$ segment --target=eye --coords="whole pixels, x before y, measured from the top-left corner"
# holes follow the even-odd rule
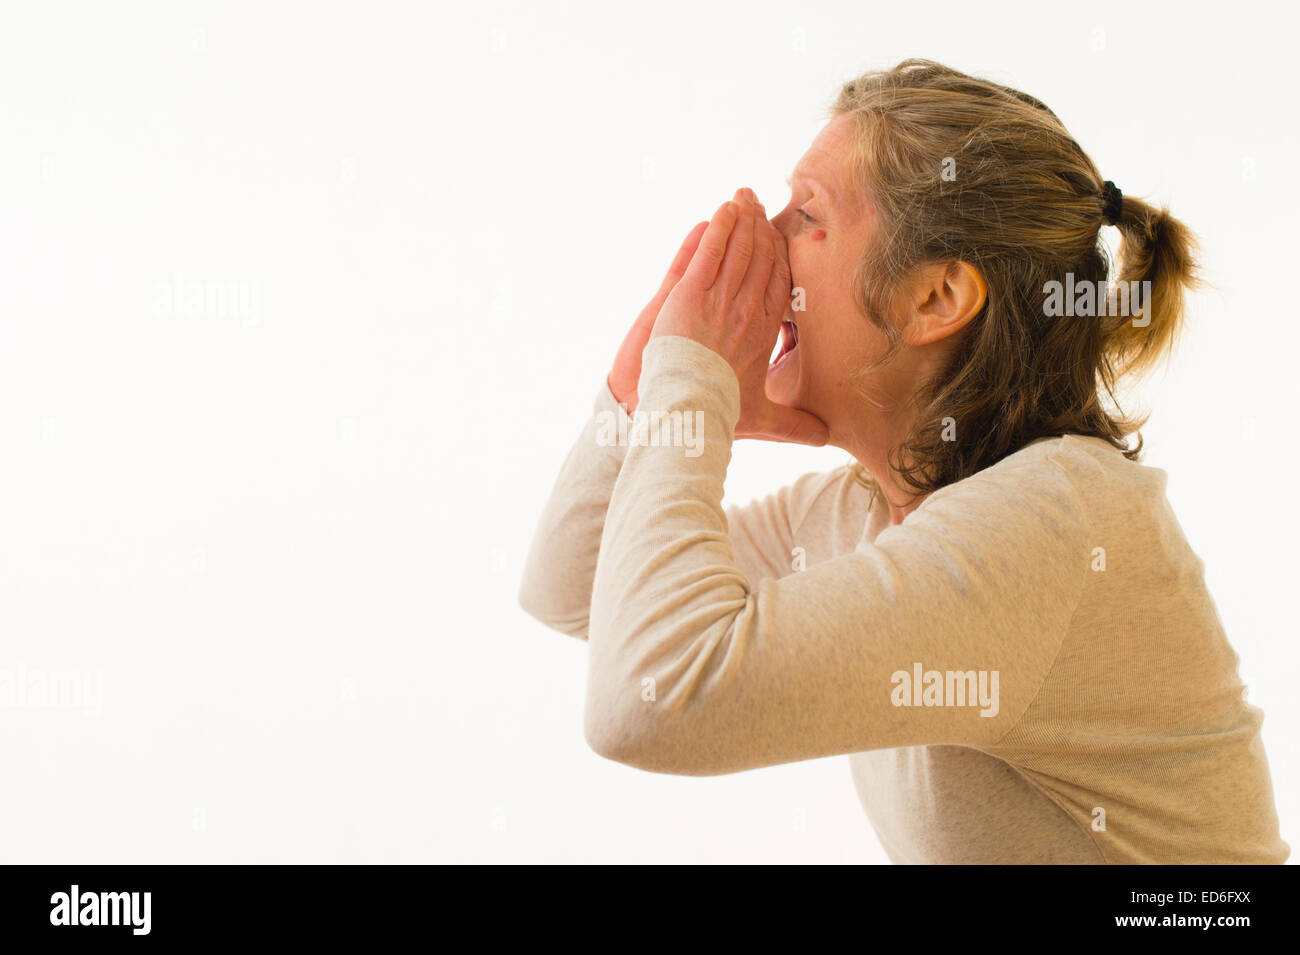
[[[812,216],[807,213],[801,208],[798,208],[794,211],[801,217],[801,221],[805,224],[809,224],[816,221]]]

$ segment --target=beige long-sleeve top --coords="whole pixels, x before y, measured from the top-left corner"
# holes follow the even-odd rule
[[[603,386],[590,419],[568,456],[539,523],[519,595],[524,609],[553,628],[590,641],[585,736],[597,753],[649,771],[705,776],[846,753],[864,810],[893,861],[909,863],[1281,863],[1290,852],[1279,831],[1257,708],[1246,703],[1236,661],[1204,583],[1202,563],[1190,549],[1164,496],[1165,472],[1130,462],[1104,441],[1077,435],[1039,440],[973,476],[934,492],[897,526],[845,468],[809,475],[745,508],[720,506],[740,399],[737,377],[722,357],[686,337],[652,339],[644,352],[639,407],[630,420]]]

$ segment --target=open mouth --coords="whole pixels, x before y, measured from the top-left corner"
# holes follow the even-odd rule
[[[776,352],[770,367],[775,368],[781,365],[789,355],[794,351],[798,344],[798,331],[797,326],[793,321],[783,320],[781,324],[781,333]]]

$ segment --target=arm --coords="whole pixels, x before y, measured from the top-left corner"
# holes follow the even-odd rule
[[[811,511],[823,493],[846,479],[846,469],[842,467],[828,472],[811,472],[770,494],[741,506],[732,506],[725,509],[727,531],[732,543],[736,568],[751,582],[772,578],[781,578],[795,571],[795,547],[799,544]],[[860,518],[865,525],[866,515],[864,510]]]
[[[606,385],[601,388],[591,416],[566,457],[534,532],[519,591],[519,603],[527,613],[555,630],[585,640],[588,634],[590,599],[607,507],[626,449],[615,442],[602,442],[603,429],[610,428],[617,434],[626,415]]]
[[[655,296],[639,315],[624,340],[596,405],[596,412],[569,454],[542,516],[528,557],[519,598],[524,609],[551,627],[580,638],[587,637],[592,588],[601,549],[600,539],[610,498],[624,455],[618,447],[610,447],[610,432],[627,435],[627,417],[620,407],[620,400],[635,413],[644,352],[664,306],[695,261],[694,255],[711,223],[700,222],[687,234]],[[789,573],[793,537],[791,515],[806,512],[804,497],[814,498],[825,482],[811,474],[772,498],[728,511],[736,535],[729,555],[756,578]],[[810,440],[825,444],[822,422],[804,412],[772,406],[764,423],[773,427],[757,427],[751,435],[787,441]]]
[[[662,305],[686,269],[708,223],[697,223],[686,237],[654,297],[638,315],[617,352],[610,372],[595,402],[594,412],[567,456],[537,526],[521,582],[518,601],[526,612],[552,628],[581,639],[587,638],[591,590],[607,506],[625,451],[616,436],[629,433],[627,411],[636,409],[642,354]]]
[[[594,404],[593,413],[567,456],[537,526],[526,561],[518,601],[526,612],[555,630],[585,640],[588,635],[590,602],[607,510],[627,449],[603,440],[602,428],[617,434],[628,419],[608,387],[603,386]],[[801,517],[835,473],[825,474],[810,473],[767,497],[726,511],[736,565],[752,580],[790,574],[795,532]]]
[[[725,359],[691,339],[675,336],[652,339],[644,354],[640,399],[645,407],[705,413],[703,453],[693,458],[674,448],[630,447],[609,502],[592,600],[586,735],[600,754],[647,770],[686,774],[713,774],[870,749],[938,743],[992,745],[1015,725],[1046,679],[1080,596],[1087,571],[1086,527],[1069,481],[1051,464],[1031,474],[976,478],[936,492],[903,523],[883,531],[874,544],[779,579],[752,580],[737,566],[720,500],[740,403],[739,381]],[[899,706],[899,671],[909,674],[918,663],[925,671],[984,672],[996,695],[987,706]]]

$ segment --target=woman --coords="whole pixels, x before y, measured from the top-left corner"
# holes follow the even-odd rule
[[[1279,863],[1285,860],[1256,707],[1249,706],[1201,569],[1164,497],[1165,473],[1142,465],[1127,438],[1140,423],[1123,417],[1109,398],[1120,378],[1146,370],[1171,347],[1195,276],[1191,235],[1178,221],[1106,182],[1053,113],[1032,96],[917,59],[844,85],[827,124],[795,169],[790,203],[773,218],[746,188],[688,235],[659,293],[631,329],[541,519],[521,588],[522,606],[555,629],[590,640],[585,736],[599,754],[649,771],[705,775],[848,753],[856,788],[886,851],[898,863]],[[733,437],[837,445],[856,463],[801,479],[749,507],[720,507]],[[1104,292],[1111,270],[1098,231],[1110,222],[1122,237],[1121,297]]]

